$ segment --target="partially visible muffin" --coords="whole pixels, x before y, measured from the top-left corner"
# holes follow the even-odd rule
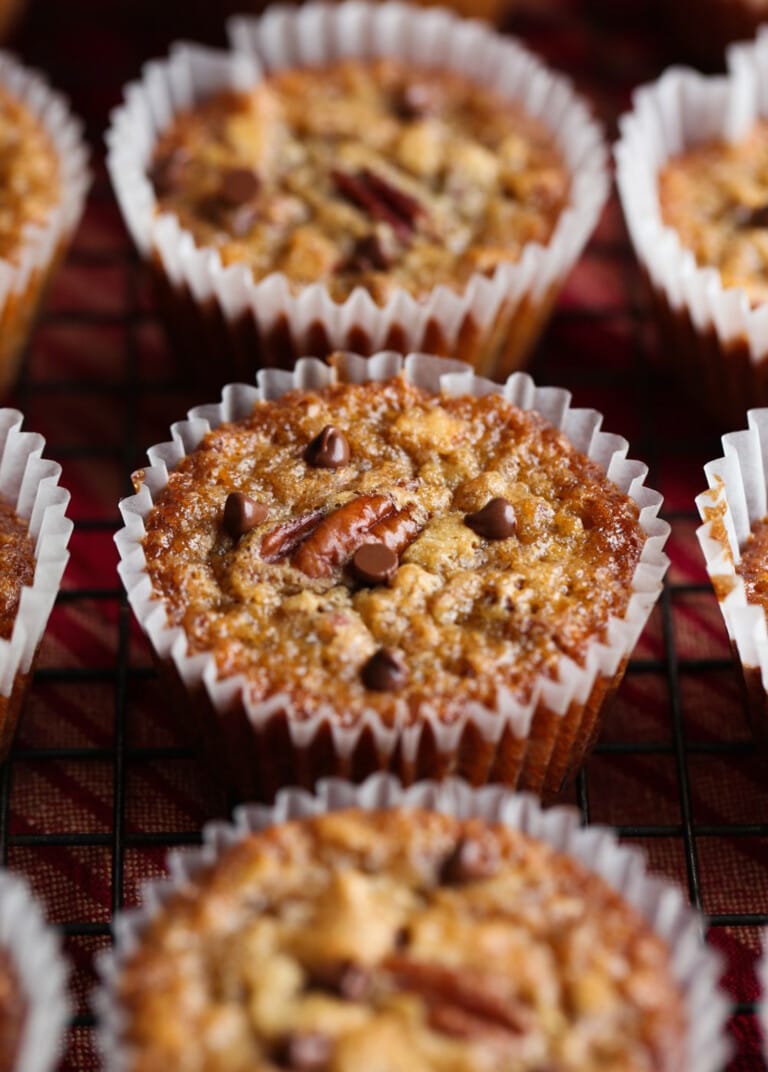
[[[678,1072],[686,1066],[687,1016],[682,993],[671,972],[669,947],[606,882],[570,858],[517,831],[478,819],[460,820],[435,812],[400,808],[377,812],[351,810],[285,823],[246,837],[159,904],[120,967],[114,983],[119,1020],[119,1052],[106,1055],[127,1072],[172,1067],[204,1067],[210,1072],[269,1072],[279,1069],[349,1072],[375,1068],[392,1072],[499,1072],[513,1068],[518,1072]]]
[[[0,949],[0,1071],[11,1072],[18,1067],[17,1063],[21,1041],[28,1013],[28,1002],[22,990],[17,972],[7,952]]]
[[[0,639],[9,640],[15,625],[22,588],[32,584],[34,576],[34,545],[29,535],[27,522],[19,518],[12,506],[0,494]],[[23,698],[28,682],[28,673],[19,674],[10,695],[0,695],[0,760],[6,756],[13,739]]]

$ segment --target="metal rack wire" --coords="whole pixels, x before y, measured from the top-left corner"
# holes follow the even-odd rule
[[[144,276],[117,218],[104,175],[98,174],[84,225],[39,327],[14,400],[48,440],[48,454],[63,462],[65,484],[74,492],[72,563],[50,625],[19,741],[0,777],[0,851],[4,862],[27,873],[66,938],[78,1004],[64,1068],[97,1069],[87,1004],[93,952],[109,942],[109,921],[116,908],[136,901],[140,878],[161,873],[166,848],[197,843],[201,824],[213,814],[196,761],[170,727],[146,647],[133,624],[115,573],[111,538],[118,525],[115,504],[148,445],[167,437],[168,424],[199,399],[161,338]],[[585,822],[610,822],[624,838],[644,844],[655,868],[680,882],[707,918],[708,937],[727,956],[727,982],[736,1002],[733,1070],[763,1069],[754,1014],[754,965],[760,929],[768,923],[768,766],[751,743],[726,638],[695,544],[693,497],[703,486],[702,463],[720,453],[716,430],[702,422],[649,360],[654,350],[645,300],[614,202],[565,295],[536,357],[535,379],[571,387],[579,405],[593,405],[606,414],[605,427],[629,436],[633,455],[650,462],[649,484],[665,492],[673,530],[670,584],[629,669],[596,754],[566,797],[579,803]],[[182,5],[164,4],[152,23],[149,4],[117,4],[96,28],[92,6],[73,1],[32,5],[18,45],[22,55],[47,67],[54,82],[72,93],[96,134],[123,81],[170,38],[184,34]],[[554,0],[512,26],[592,95],[608,123],[627,102],[628,86],[656,75],[665,64],[667,45],[640,4],[633,25],[607,27],[574,4]],[[76,61],[99,41],[105,47],[92,68]],[[596,72],[589,57],[601,56]]]

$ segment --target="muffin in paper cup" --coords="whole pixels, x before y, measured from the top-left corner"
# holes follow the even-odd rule
[[[3,535],[3,556],[0,562],[0,589],[4,595],[10,579],[15,581],[18,590],[18,567],[23,553],[25,566],[32,556],[27,573],[29,577],[6,605],[0,603],[0,623],[7,612],[10,630],[0,632],[0,761],[7,756],[17,727],[25,694],[31,678],[34,660],[58,592],[69,555],[67,549],[73,526],[65,514],[71,496],[59,483],[61,466],[42,457],[45,442],[39,434],[21,431],[22,415],[17,410],[0,408],[0,529]],[[29,537],[28,551],[14,553],[9,519],[11,515],[16,518],[13,527],[16,532],[19,518]]]
[[[179,45],[167,60],[147,65],[142,80],[127,87],[124,104],[114,112],[107,138],[109,171],[126,224],[141,254],[153,267],[169,329],[186,361],[198,354],[201,378],[250,378],[257,367],[291,367],[299,355],[345,349],[367,354],[387,348],[399,351],[423,350],[466,360],[482,374],[502,377],[525,363],[563,283],[596,224],[607,195],[606,155],[600,130],[565,78],[553,74],[511,39],[505,39],[477,20],[463,20],[442,9],[425,10],[397,3],[276,6],[259,19],[236,19],[231,22],[232,54]],[[337,295],[338,272],[309,273],[300,285],[280,271],[258,276],[245,262],[225,264],[219,249],[197,243],[175,213],[161,211],[148,173],[158,141],[177,115],[225,90],[242,91],[259,84],[266,74],[376,56],[461,76],[516,103],[551,132],[570,181],[568,200],[546,245],[526,241],[518,261],[502,263],[487,275],[479,267],[456,290],[446,282],[418,294],[402,284],[388,287],[376,300],[367,284]],[[345,206],[345,195],[336,194],[334,204]],[[386,203],[376,209],[392,220]]]
[[[626,459],[626,440],[600,431],[601,417],[594,410],[571,409],[569,392],[555,388],[536,388],[528,376],[517,372],[502,386],[477,377],[463,364],[428,355],[337,355],[331,368],[316,359],[301,359],[293,373],[263,369],[257,386],[231,385],[224,389],[221,403],[191,410],[188,420],[172,425],[173,441],[149,449],[150,466],[133,477],[138,493],[119,504],[125,527],[115,535],[121,560],[118,569],[137,618],[166,677],[181,688],[176,703],[188,732],[193,725],[213,772],[221,774],[241,799],[270,798],[282,784],[312,786],[321,775],[336,774],[358,780],[378,769],[390,769],[406,782],[456,773],[473,782],[499,781],[543,793],[553,793],[577,769],[597,735],[604,703],[620,683],[624,669],[661,589],[668,561],[663,551],[669,526],[657,517],[662,497],[644,486],[646,466]],[[496,650],[493,624],[470,634],[452,624],[454,590],[477,582],[468,563],[517,533],[535,558],[539,528],[542,541],[572,524],[527,492],[524,475],[513,486],[520,505],[512,507],[499,490],[499,474],[482,472],[453,492],[463,498],[433,508],[418,501],[425,477],[398,483],[391,469],[369,469],[365,445],[360,446],[360,475],[351,466],[337,470],[340,491],[332,490],[327,457],[321,469],[309,455],[327,437],[323,451],[346,440],[326,427],[306,449],[287,478],[270,462],[258,471],[279,486],[269,508],[244,502],[260,515],[255,527],[222,523],[245,533],[248,555],[256,556],[242,575],[237,566],[232,575],[250,591],[229,652],[223,635],[191,643],[182,623],[172,624],[175,592],[161,595],[150,574],[144,547],[168,548],[155,506],[174,470],[214,456],[195,449],[209,430],[250,415],[265,400],[259,426],[269,451],[266,410],[286,429],[309,412],[315,425],[325,421],[314,402],[324,390],[354,400],[363,388],[386,392],[386,398],[405,398],[397,434],[421,434],[409,428],[422,398],[431,399],[438,416],[426,426],[429,455],[444,449],[440,435],[451,437],[454,427],[449,409],[481,408],[491,416],[471,434],[497,437],[494,413],[513,414],[528,427],[541,427],[542,442],[553,435],[614,504],[604,507],[607,527],[621,524],[618,514],[633,515],[619,600],[601,604],[599,625],[590,626],[572,657],[567,646],[546,647],[552,658],[547,664],[516,659],[504,641],[503,652]],[[288,560],[298,588],[337,585],[327,598],[308,594],[284,604],[285,621],[298,631],[296,652],[286,667],[302,666],[305,640],[321,661],[313,671],[321,675],[328,658],[344,663],[345,689],[302,678],[299,698],[294,685],[280,678],[281,660],[294,640],[278,636],[264,644],[266,623],[259,624],[251,647],[242,630],[253,628],[261,605],[267,613],[275,604],[251,569]],[[525,597],[512,567],[491,568],[487,581],[499,595],[488,597],[512,623],[520,607],[520,636],[536,635],[536,592],[545,591],[551,574],[544,569],[542,587]],[[222,525],[221,509],[230,473],[251,463],[247,447],[245,459],[217,462],[217,474],[193,478],[193,498],[204,505],[202,541],[224,537]],[[397,545],[390,568],[373,577],[360,571],[356,548],[383,541],[392,550],[389,534],[381,531],[413,511],[413,530]],[[309,500],[277,527],[282,496],[313,482],[323,506],[312,510]],[[440,652],[433,666],[442,665],[443,642],[453,653],[446,664],[456,681],[456,692],[446,676],[439,691],[425,669],[426,652]],[[351,604],[346,611],[344,571],[351,570],[364,589],[365,611]],[[392,599],[393,622],[414,623],[412,639],[394,639],[387,601]],[[172,522],[179,539],[195,541],[192,519]],[[249,649],[273,684],[255,685],[264,678],[247,665]],[[434,612],[429,602],[435,584],[448,601]],[[438,553],[434,577],[418,555]],[[237,491],[227,496],[243,521],[243,499]],[[431,616],[449,624],[431,641]],[[318,618],[318,630],[302,639],[303,623]],[[177,564],[179,579],[193,559],[185,551]],[[578,476],[563,477],[576,494],[584,493]],[[597,603],[601,582],[585,582]],[[483,616],[481,594],[466,596]],[[348,417],[347,435],[355,443],[354,416]],[[503,670],[510,659],[525,680]],[[506,529],[503,512],[512,511],[512,527]],[[467,457],[483,447],[473,438]],[[304,390],[280,401],[293,387]],[[182,501],[174,490],[168,502]]]
[[[46,182],[51,181],[50,199],[25,220],[16,241],[0,257],[0,395],[13,385],[24,347],[29,337],[34,318],[58,262],[63,256],[81,215],[89,182],[86,150],[79,121],[73,117],[64,98],[50,89],[39,73],[25,68],[11,54],[0,52],[0,93],[8,94],[9,106],[20,106],[41,130],[57,172],[53,177],[45,167],[41,178]],[[14,207],[4,205],[4,211],[17,211]],[[25,187],[25,199],[34,196]],[[31,166],[27,155],[23,166]]]
[[[710,489],[697,496],[696,503],[703,522],[697,532],[709,575],[722,612],[732,649],[742,668],[748,714],[753,730],[764,739],[768,739],[768,708],[765,703],[768,686],[768,634],[766,610],[759,598],[760,580],[754,577],[754,568],[759,562],[759,551],[744,574],[744,552],[752,532],[768,515],[768,409],[754,409],[747,413],[747,429],[723,435],[722,441],[724,456],[708,463],[704,469]],[[748,586],[745,579],[751,576],[754,582]]]
[[[617,181],[629,233],[643,271],[649,282],[657,319],[664,365],[674,371],[687,391],[726,428],[741,424],[748,406],[768,402],[768,305],[763,295],[723,278],[721,269],[698,262],[691,249],[685,247],[675,229],[665,223],[660,204],[659,175],[672,158],[715,142],[738,146],[758,122],[768,118],[768,34],[762,32],[754,43],[732,47],[728,53],[729,75],[710,78],[684,68],[671,68],[655,83],[635,92],[632,111],[620,119],[620,138],[615,149]],[[748,190],[744,209],[756,214],[741,222],[750,229],[745,236],[754,236],[753,251],[761,247],[764,222],[758,217],[755,190]],[[734,194],[734,222],[740,209],[738,189]],[[716,173],[712,161],[701,173]]]
[[[376,775],[360,786],[331,778],[320,783],[314,796],[293,788],[281,791],[273,808],[248,806],[236,810],[233,824],[215,823],[205,828],[202,849],[169,856],[170,879],[145,885],[142,907],[116,919],[114,948],[99,960],[100,985],[94,997],[98,1039],[106,1070],[125,1072],[140,1067],[149,1044],[167,1057],[178,1055],[191,1038],[212,1049],[193,1028],[201,1006],[188,1002],[189,1024],[181,1014],[168,1031],[168,989],[203,985],[202,956],[228,981],[217,1026],[222,1058],[246,1052],[271,1020],[271,1034],[286,1030],[280,1007],[289,1008],[293,962],[310,974],[295,1000],[305,1011],[288,1043],[295,1046],[297,1037],[318,1037],[325,1012],[332,1040],[323,1059],[289,1067],[332,1067],[365,1067],[346,1062],[348,1033],[376,1022],[368,1004],[386,1019],[387,986],[392,979],[416,1006],[395,1007],[390,1016],[403,1015],[420,1041],[427,1025],[458,1047],[473,1043],[462,1067],[545,1067],[562,1053],[562,1068],[584,1067],[565,1041],[550,1044],[555,1052],[514,1051],[517,1059],[507,1065],[494,1049],[505,1014],[505,973],[523,972],[515,998],[517,1047],[538,1034],[540,1008],[565,999],[569,937],[578,947],[579,902],[588,887],[609,907],[595,923],[581,964],[600,958],[602,924],[606,952],[616,936],[607,917],[622,912],[646,943],[644,981],[637,980],[627,938],[622,991],[626,1003],[640,1002],[647,1037],[656,1031],[653,1067],[678,1072],[714,1072],[724,1066],[730,1049],[724,1033],[730,1005],[718,985],[722,967],[718,954],[703,943],[700,920],[673,884],[649,874],[644,856],[603,827],[582,828],[575,808],[543,809],[533,797],[494,786],[477,790],[458,779],[403,788],[392,776]],[[290,898],[291,878],[281,879],[298,844],[303,891],[293,899],[291,951],[280,956],[281,897]],[[510,856],[492,852],[505,838],[525,846],[515,863],[521,887],[514,894],[502,894]],[[261,953],[241,956],[262,910],[272,912],[272,941],[251,940]],[[275,979],[269,1006],[260,996],[264,975],[250,987],[234,985],[250,964]],[[471,946],[472,927],[495,926],[494,941],[480,967]],[[604,996],[586,966],[578,983],[592,1017]],[[664,1031],[658,1030],[661,987],[682,1015]],[[564,904],[550,901],[565,871],[582,883]],[[542,962],[555,911],[565,951]],[[320,896],[323,921],[302,944],[296,931],[313,918],[312,896]],[[466,899],[475,904],[485,888],[490,898],[468,923],[460,910]],[[386,1047],[386,1068],[401,1068],[397,1032]],[[344,864],[324,886],[323,866],[331,867],[335,852],[343,853]],[[250,1021],[238,1021],[238,993],[250,995]],[[530,858],[526,852],[543,854],[535,880],[526,886]],[[329,971],[346,942],[355,942],[335,973]],[[182,980],[174,961],[179,948],[188,959]],[[624,1030],[635,1038],[637,1021],[627,1010]],[[567,1039],[578,1034],[578,1013],[564,1030]],[[290,841],[293,832],[314,831],[305,841]],[[177,936],[175,950],[168,949],[168,924]],[[392,832],[402,832],[402,850],[392,846]],[[483,998],[490,974],[495,999]],[[407,901],[409,881],[418,887],[418,896]],[[525,936],[531,921],[537,937],[528,945]],[[162,971],[151,970],[159,954],[164,957]],[[440,929],[447,911],[451,937]],[[536,905],[534,922],[526,913],[525,904]],[[528,955],[504,954],[510,944]],[[377,906],[361,916],[371,896]],[[253,1050],[251,1063],[266,1068]],[[423,1058],[419,1068],[439,1067]],[[560,977],[553,996],[551,975]]]
[[[25,879],[2,868],[0,873],[0,1020],[2,1031],[0,1046],[4,1066],[14,1072],[51,1072],[58,1064],[71,1009],[67,986],[69,971],[61,950],[61,942],[57,931],[47,925],[40,905],[32,894]]]

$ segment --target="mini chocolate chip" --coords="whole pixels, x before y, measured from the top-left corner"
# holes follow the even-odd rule
[[[228,495],[224,506],[223,521],[226,531],[235,539],[245,534],[265,520],[268,514],[268,508],[263,504],[240,492],[233,492]]]
[[[218,195],[228,206],[237,207],[251,200],[258,194],[260,187],[260,181],[256,173],[246,167],[238,167],[225,170],[221,177],[218,189]]]
[[[392,265],[392,257],[385,248],[377,234],[371,233],[360,238],[356,241],[352,251],[344,267],[347,270],[362,272],[376,270],[385,270]]]
[[[738,205],[734,208],[733,217],[736,226],[746,229],[761,229],[768,228],[768,204],[752,208],[742,205]]]
[[[432,87],[422,83],[414,82],[402,88],[394,102],[396,115],[404,119],[416,119],[428,117],[435,114],[437,110],[437,101],[435,91]]]
[[[397,571],[399,564],[398,556],[384,544],[379,542],[365,544],[358,548],[352,559],[352,570],[356,578],[364,583],[372,585],[382,584],[389,580]]]
[[[327,1067],[332,1051],[331,1041],[328,1036],[318,1032],[306,1032],[288,1035],[283,1041],[275,1055],[280,1066],[294,1072],[320,1072]]]
[[[348,442],[343,433],[333,426],[328,425],[309,443],[304,452],[304,459],[310,466],[320,468],[335,468],[343,466],[349,461],[350,451]]]
[[[488,848],[475,839],[460,838],[456,845],[443,862],[440,868],[439,879],[443,884],[458,884],[492,877],[498,872],[499,860],[497,852]]]
[[[398,691],[404,687],[407,679],[407,668],[399,651],[386,647],[382,647],[367,660],[362,669],[362,680],[365,687],[373,691],[386,692]]]
[[[496,497],[490,500],[480,511],[466,515],[464,520],[466,525],[483,538],[494,541],[508,539],[516,533],[517,523],[514,507],[505,499],[501,497]]]

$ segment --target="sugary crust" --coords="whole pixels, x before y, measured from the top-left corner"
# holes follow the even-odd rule
[[[26,585],[31,585],[34,577],[34,546],[27,530],[27,523],[18,517],[8,502],[0,497],[0,592],[0,638],[5,639],[9,638],[12,632],[22,588]]]
[[[569,859],[511,829],[422,811],[363,812],[352,810],[273,827],[236,845],[162,906],[120,973],[118,984],[130,1072],[172,1068],[218,1072],[271,1072],[280,1069],[350,1072],[376,1068],[394,1072],[578,1072],[676,1072],[683,1064],[685,1016],[665,945],[612,889]]]
[[[610,616],[624,613],[644,539],[635,504],[539,416],[521,411],[500,396],[445,398],[432,396],[398,378],[381,384],[339,385],[317,392],[291,392],[278,400],[257,404],[251,419],[219,427],[179,464],[146,520],[145,556],[154,591],[166,601],[170,622],[184,626],[192,650],[212,650],[222,674],[245,673],[250,696],[256,702],[274,694],[288,695],[298,718],[327,713],[349,725],[372,709],[388,724],[405,726],[428,708],[450,723],[476,701],[494,709],[500,687],[525,701],[538,674],[553,674],[562,653],[580,661],[589,643],[604,634]],[[405,542],[398,548],[399,566],[388,583],[365,586],[350,576],[349,563],[358,545],[384,540],[383,531],[407,517]],[[376,691],[363,685],[362,668],[381,646],[399,651],[406,665],[406,679],[398,691]],[[313,468],[303,457],[308,444],[328,424],[337,427],[349,441],[350,461],[337,469]],[[267,508],[268,516],[235,541],[223,525],[223,506],[230,492],[243,492]],[[488,539],[467,525],[465,518],[499,496],[514,508],[514,534],[502,539]],[[310,519],[295,543],[289,526],[298,519]]]
[[[742,287],[754,306],[768,299],[766,272],[768,268],[768,121],[759,121],[745,138],[733,143],[711,142],[695,147],[671,159],[662,170],[659,177],[659,198],[664,223],[677,231],[682,244],[693,252],[699,266],[711,266],[719,270],[725,287]]]
[[[751,532],[741,552],[741,560],[736,565],[736,572],[743,578],[748,602],[762,606],[765,612],[768,613],[768,517],[753,524]]]
[[[161,209],[177,215],[199,244],[217,247],[225,264],[245,262],[259,279],[275,271],[284,273],[296,288],[322,281],[339,301],[360,284],[381,304],[397,286],[419,296],[442,284],[462,289],[475,271],[490,275],[500,263],[518,260],[527,242],[547,243],[568,197],[569,177],[551,134],[512,103],[452,72],[414,69],[389,59],[372,61],[346,60],[324,68],[291,70],[274,73],[249,93],[221,94],[178,117],[157,143],[152,171]],[[233,169],[246,169],[256,176],[257,187],[241,198],[224,177]]]
[[[58,157],[50,138],[37,118],[9,92],[0,85],[0,258],[16,262],[27,228],[44,224],[60,196]]]

